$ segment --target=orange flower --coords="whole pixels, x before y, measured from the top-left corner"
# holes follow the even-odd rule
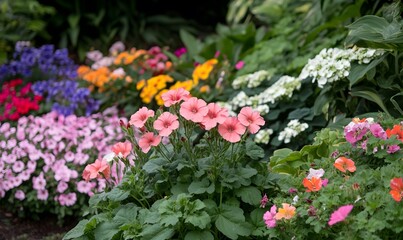
[[[393,178],[390,183],[391,190],[390,193],[392,197],[395,201],[399,202],[402,200],[403,192],[403,178]]]
[[[396,135],[396,138],[403,142],[403,126],[399,125],[394,125],[393,129],[389,129],[389,127],[386,131],[386,133],[389,139],[392,135]]]
[[[353,118],[352,121],[352,122],[357,123],[362,123],[366,121],[366,118],[361,119],[357,118]]]
[[[85,75],[86,74],[91,71],[90,67],[83,65],[81,65],[77,70],[77,74],[81,77]]]
[[[203,93],[209,93],[210,91],[210,87],[207,85],[203,85],[205,86],[200,87],[200,92]]]
[[[333,165],[339,170],[345,173],[348,169],[349,172],[355,172],[356,170],[355,164],[352,160],[345,157],[339,157],[335,162]]]
[[[304,178],[303,180],[303,184],[306,189],[306,192],[316,192],[320,190],[322,186],[322,182],[321,178],[313,177],[310,179]]]
[[[295,207],[290,205],[291,204],[284,203],[282,204],[283,208],[279,208],[278,211],[275,216],[275,219],[279,220],[284,218],[285,219],[291,219],[295,214],[296,209]]]

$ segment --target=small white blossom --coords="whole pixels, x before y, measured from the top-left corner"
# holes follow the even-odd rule
[[[281,132],[279,134],[278,140],[281,141],[285,140],[284,141],[284,143],[289,143],[291,140],[291,138],[295,137],[300,133],[307,129],[308,128],[308,124],[306,123],[300,123],[297,119],[293,119],[295,120],[292,120],[288,123],[286,128]]]
[[[254,140],[256,143],[267,144],[268,144],[270,139],[270,135],[273,134],[273,130],[271,129],[262,129],[255,135]]]
[[[232,82],[232,86],[234,89],[238,89],[242,87],[254,88],[255,87],[259,86],[261,83],[271,77],[269,72],[264,70],[260,70],[251,74],[245,75],[238,77]]]
[[[116,155],[114,152],[111,152],[107,154],[103,157],[103,160],[106,160],[108,162],[114,161],[113,160]]]

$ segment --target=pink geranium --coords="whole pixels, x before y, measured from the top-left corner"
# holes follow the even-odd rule
[[[143,152],[147,154],[151,147],[152,146],[157,146],[161,141],[161,136],[155,136],[152,132],[148,132],[141,137],[139,141],[139,145]]]
[[[150,110],[146,107],[142,107],[142,108],[132,115],[131,116],[129,123],[129,124],[133,125],[138,128],[142,128],[149,117],[153,117],[154,115],[154,111],[152,110]]]
[[[223,123],[218,125],[218,131],[221,136],[226,140],[233,143],[240,141],[242,133],[243,134],[244,134],[246,129],[244,125],[242,125],[236,117],[231,117],[226,119]]]
[[[107,161],[98,159],[92,164],[90,164],[86,166],[83,173],[83,177],[87,182],[91,179],[100,178],[104,177],[108,179],[110,176],[110,167]]]
[[[169,91],[162,94],[161,96],[164,102],[164,106],[169,107],[172,105],[173,105],[180,102],[181,101],[186,100],[190,98],[190,94],[188,91],[183,88],[179,88],[177,89],[169,90]]]
[[[130,153],[132,149],[132,144],[130,142],[126,141],[124,142],[119,142],[114,145],[113,145],[111,150],[117,155],[121,157],[122,157],[126,158]]]
[[[228,110],[219,106],[218,104],[214,103],[210,103],[207,105],[208,111],[208,112],[206,116],[204,116],[204,117],[201,123],[207,131],[215,127],[218,123],[220,124],[224,122],[228,117]]]
[[[339,222],[340,222],[344,221],[349,214],[353,208],[353,205],[345,205],[339,208],[331,214],[330,221],[329,219],[328,225],[331,226]]]
[[[205,101],[201,99],[195,98],[197,97],[193,97],[181,104],[180,111],[181,116],[185,118],[186,120],[190,120],[196,123],[199,123],[203,121],[204,116],[208,113],[208,109],[206,105],[207,105]]]
[[[268,228],[274,228],[276,225],[276,220],[275,216],[276,214],[277,208],[274,204],[269,211],[267,211],[263,216],[264,221]]]
[[[248,129],[250,132],[250,133],[254,134],[258,132],[260,128],[261,125],[262,127],[265,123],[264,119],[261,117],[259,112],[257,111],[252,111],[254,110],[250,107],[243,107],[238,115],[238,118],[241,123],[242,124],[246,127],[248,127]]]
[[[179,127],[179,123],[178,118],[177,116],[168,112],[163,112],[154,123],[153,125],[155,129],[159,131],[159,135],[162,136],[169,136],[172,132],[172,131],[177,129]]]

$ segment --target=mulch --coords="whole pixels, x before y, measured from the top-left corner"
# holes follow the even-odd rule
[[[78,219],[70,218],[64,219],[64,224],[61,226],[57,224],[57,217],[54,215],[44,215],[39,218],[42,220],[35,220],[27,218],[19,218],[11,213],[4,210],[0,209],[0,240],[39,240],[46,239],[53,240],[62,239],[65,233],[71,229],[78,223]]]

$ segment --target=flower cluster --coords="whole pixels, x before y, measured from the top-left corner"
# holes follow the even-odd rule
[[[264,70],[262,70],[246,75],[240,76],[233,80],[232,85],[233,88],[236,89],[242,88],[244,87],[253,88],[257,87],[264,81],[270,78],[272,76],[271,75],[268,71]]]
[[[334,48],[324,49],[317,55],[312,59],[309,60],[302,70],[299,78],[304,79],[308,77],[312,77],[312,82],[317,82],[319,88],[323,88],[324,85],[346,78],[349,74],[350,69],[352,61],[356,61],[360,64],[364,63],[365,64],[369,63],[372,59],[376,58],[384,54],[384,50],[367,49],[359,48],[355,47],[351,49],[342,49]]]
[[[8,123],[0,124],[0,198],[8,198],[11,202],[15,202],[14,198],[21,201],[15,205],[27,207],[35,203],[38,209],[28,209],[34,212],[48,211],[51,206],[57,210],[64,206],[72,206],[79,202],[83,203],[80,199],[93,195],[95,191],[102,190],[105,186],[105,180],[99,179],[95,184],[79,180],[79,174],[90,159],[96,158],[107,153],[111,142],[121,139],[123,135],[118,123],[117,109],[108,109],[102,113],[94,114],[88,117],[77,117],[73,115],[65,117],[54,112],[49,113],[40,117],[21,117],[14,128]]]
[[[31,88],[31,83],[24,85],[22,79],[14,79],[3,84],[0,94],[0,112],[2,112],[0,115],[0,122],[7,120],[15,121],[19,119],[23,115],[25,115],[31,111],[37,111],[39,108],[39,103],[42,98],[39,96],[33,94]]]
[[[262,129],[255,135],[254,140],[256,143],[267,144],[269,143],[270,139],[270,135],[273,134],[273,130],[271,129]]]
[[[280,141],[284,141],[284,143],[289,143],[291,140],[291,138],[295,137],[300,133],[304,131],[308,128],[308,124],[306,123],[300,123],[299,120],[295,119],[289,122],[284,130],[279,133],[278,140]]]
[[[13,59],[0,67],[0,79],[4,79],[7,77],[15,77],[22,76],[25,78],[31,76],[37,68],[41,73],[43,79],[62,77],[70,79],[73,79],[77,77],[76,69],[77,68],[73,61],[69,58],[67,49],[57,49],[55,50],[53,45],[44,45],[39,48],[32,47],[24,42],[16,42],[15,51],[13,55]]]

